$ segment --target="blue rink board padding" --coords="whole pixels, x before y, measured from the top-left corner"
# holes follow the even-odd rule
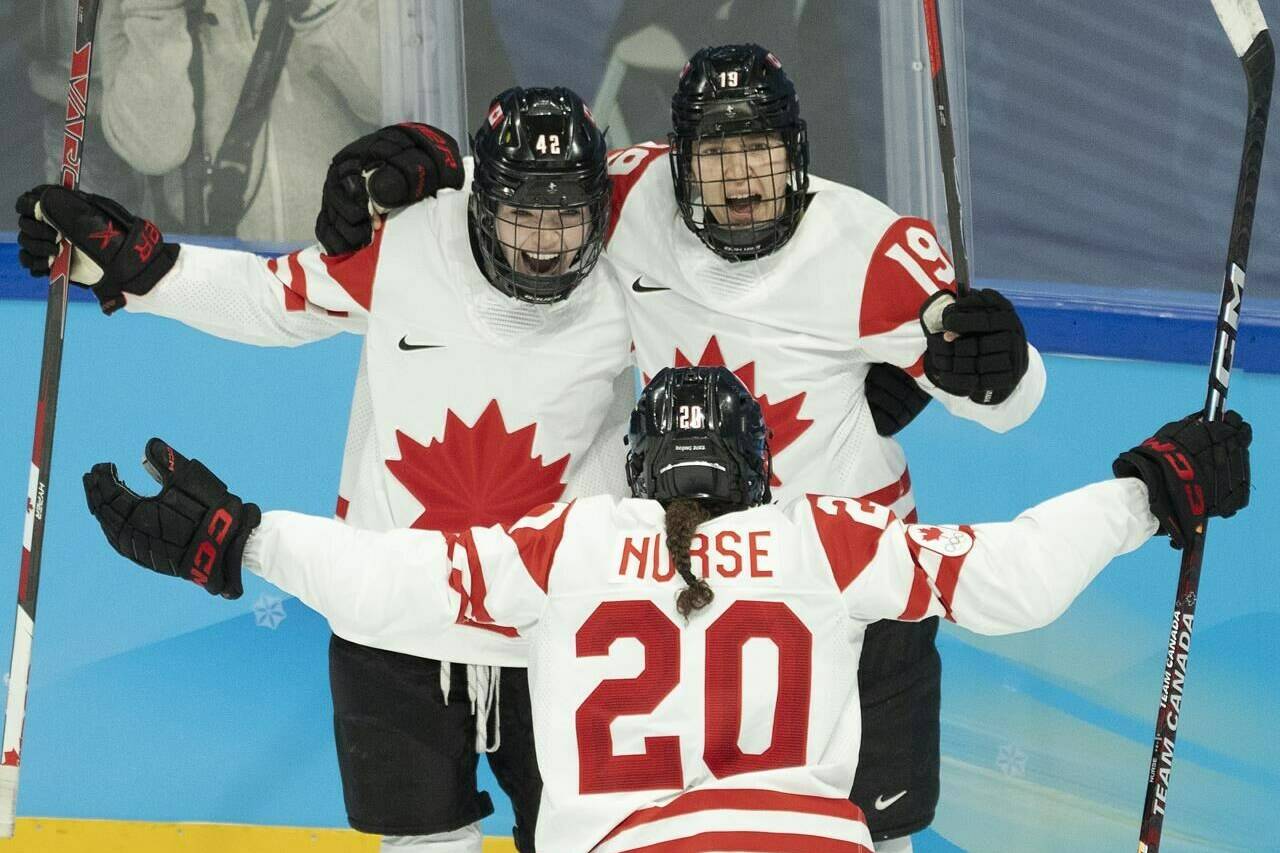
[[[295,350],[258,349],[217,341],[160,319],[122,314],[104,319],[91,303],[70,305],[20,802],[23,815],[340,826],[344,817],[332,745],[326,670],[326,626],[300,604],[251,577],[244,598],[231,603],[131,567],[109,550],[85,510],[78,476],[96,461],[112,459],[135,487],[150,486],[136,459],[153,433],[206,462],[236,490],[264,506],[329,514],[332,508],[359,341],[345,337]],[[1178,562],[1177,554],[1159,539],[1109,568],[1058,623],[1030,635],[989,639],[944,629],[943,795],[933,831],[917,850],[1132,850]],[[1241,371],[1233,375],[1231,401],[1256,424],[1254,504],[1238,518],[1212,525],[1165,835],[1165,851],[1277,850],[1270,816],[1280,793],[1278,649],[1280,582],[1277,578],[1280,448],[1273,425],[1280,414],[1280,376]],[[1049,356],[1049,393],[1031,422],[1003,437],[948,417],[936,404],[904,435],[923,518],[938,521],[998,520],[1069,487],[1107,476],[1113,455],[1203,402],[1204,367]],[[0,566],[0,601],[14,601],[43,313],[37,300],[0,300],[5,382],[0,382],[0,497]],[[485,826],[496,835],[510,832],[510,810],[486,774],[500,811]]]

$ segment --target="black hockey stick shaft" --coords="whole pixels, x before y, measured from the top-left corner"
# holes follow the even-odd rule
[[[960,198],[956,170],[956,151],[937,0],[923,0],[924,19],[929,55],[935,107],[935,115],[947,207],[948,224],[953,262],[956,274],[955,285],[958,294],[965,295],[970,288],[970,276],[963,227],[963,211]]]
[[[34,435],[18,593],[0,769],[0,837],[12,838],[15,824],[19,769],[29,681],[32,645],[47,507],[49,479],[59,389],[72,250],[70,244],[63,240],[51,268]],[[91,63],[99,0],[77,0],[75,41],[71,58],[65,118],[61,184],[72,189],[78,186],[87,121]]]
[[[1274,69],[1274,49],[1256,0],[1214,0],[1214,5],[1243,64],[1248,90],[1248,103],[1243,150],[1204,410],[1205,419],[1219,420],[1224,412],[1233,358],[1260,175]],[[1154,853],[1159,849],[1185,682],[1207,530],[1207,523],[1192,535],[1183,554],[1171,624],[1138,845],[1138,853]]]

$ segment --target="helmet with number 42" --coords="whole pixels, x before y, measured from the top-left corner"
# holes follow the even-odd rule
[[[507,90],[493,99],[485,118],[472,140],[475,162],[470,209],[472,231],[485,274],[497,289],[523,302],[548,303],[565,299],[590,273],[598,259],[607,230],[610,194],[604,137],[581,98],[567,88],[516,88]]]

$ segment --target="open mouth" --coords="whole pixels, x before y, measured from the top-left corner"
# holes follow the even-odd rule
[[[553,272],[559,264],[562,256],[560,252],[546,253],[537,253],[521,250],[519,254],[523,265],[529,272],[535,275],[547,275]]]
[[[725,203],[726,215],[730,224],[750,224],[756,220],[755,212],[756,206],[763,200],[761,195],[757,194],[726,196]]]

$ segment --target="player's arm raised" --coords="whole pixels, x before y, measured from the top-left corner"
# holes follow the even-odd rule
[[[455,535],[408,529],[379,532],[356,529],[335,520],[282,511],[264,513],[235,495],[201,463],[184,457],[158,438],[146,446],[144,466],[162,486],[157,496],[142,497],[125,486],[112,463],[99,463],[83,478],[89,507],[113,548],[131,561],[156,572],[189,580],[222,597],[237,598],[243,593],[242,572],[246,567],[325,616],[336,634],[354,642],[422,657],[439,657],[441,632],[455,623],[514,634],[538,621],[544,603],[547,580],[569,508],[561,503],[537,509],[508,528],[477,528]]]
[[[323,257],[318,246],[277,258],[265,258],[248,252],[169,242],[153,223],[135,215],[108,197],[44,184],[18,198],[20,262],[35,276],[45,275],[60,235],[73,243],[72,282],[91,289],[108,315],[120,309],[163,315],[222,338],[261,345],[295,345],[331,336],[341,331],[363,332],[370,302],[378,245],[342,258]]]
[[[940,401],[952,414],[979,422],[996,431],[1006,431],[1024,422],[1038,406],[1045,388],[1045,369],[1040,355],[1029,343],[1015,309],[1000,293],[990,289],[974,290],[960,298],[953,293],[954,270],[930,223],[924,220],[904,217],[893,222],[879,239],[868,264],[859,314],[859,338],[871,359],[899,366],[914,378],[921,389]]]
[[[904,525],[882,506],[839,498],[811,496],[812,513],[820,541],[852,617],[867,621],[890,618],[913,621],[937,614],[979,633],[1002,634],[1038,628],[1056,619],[1111,560],[1137,548],[1154,534],[1165,533],[1177,548],[1206,517],[1229,517],[1248,503],[1250,426],[1232,411],[1221,422],[1205,422],[1198,414],[1169,424],[1139,446],[1121,455],[1114,465],[1116,479],[1093,484],[1043,502],[1009,522],[966,526]]]

